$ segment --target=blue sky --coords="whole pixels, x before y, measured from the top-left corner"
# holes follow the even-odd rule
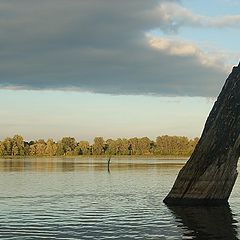
[[[153,139],[159,135],[165,134],[174,135],[199,136],[212,105],[233,65],[238,64],[240,52],[238,41],[240,37],[240,16],[238,12],[240,3],[234,0],[192,1],[137,0],[120,2],[104,0],[79,1],[69,0],[32,1],[28,0],[9,1],[1,0],[0,5],[0,98],[2,105],[0,111],[0,139],[20,133],[26,140],[52,137],[57,140],[64,136],[74,136],[77,140],[85,139],[91,141],[95,135],[107,138],[147,136]]]
[[[207,45],[211,46],[209,50],[230,53],[232,56],[227,59],[231,65],[236,64],[239,59],[240,46],[237,42],[240,37],[240,33],[239,28],[212,29],[198,29],[200,28],[192,29],[187,29],[182,30],[181,35],[184,39],[188,39],[199,44]],[[216,16],[239,15],[239,11],[240,3],[239,1],[229,0],[216,0],[208,1],[204,0],[200,1],[192,1],[186,0],[181,3],[186,7],[199,14],[203,14],[203,15],[215,17]],[[204,50],[204,45],[202,49]],[[207,49],[204,51],[209,51]]]

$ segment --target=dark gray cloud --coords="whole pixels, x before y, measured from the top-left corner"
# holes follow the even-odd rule
[[[206,63],[203,58],[209,59],[199,51],[175,51],[173,47],[158,47],[150,45],[150,39],[145,34],[151,30],[158,29],[164,32],[176,31],[176,19],[169,17],[169,12],[164,13],[166,8],[168,12],[170,7],[161,7],[166,1],[146,0],[41,0],[1,0],[0,5],[0,87],[16,89],[55,89],[85,91],[113,94],[151,94],[162,95],[215,96],[226,76],[223,63],[216,60],[208,61],[212,64]],[[175,44],[173,41],[168,44]]]

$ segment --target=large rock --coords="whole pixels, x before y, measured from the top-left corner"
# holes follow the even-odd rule
[[[165,203],[174,205],[183,204],[189,204],[193,205],[202,204],[204,205],[209,204],[214,205],[227,203],[229,197],[237,177],[237,164],[240,153],[240,63],[238,67],[234,67],[231,74],[229,75],[221,92],[211,111],[207,120],[201,137],[191,157],[179,173],[177,178],[170,192],[164,200]]]

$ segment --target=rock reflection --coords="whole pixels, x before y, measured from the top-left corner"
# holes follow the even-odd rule
[[[179,227],[183,232],[183,239],[211,240],[216,239],[233,240],[237,239],[237,229],[236,225],[237,221],[233,219],[233,214],[232,216],[231,210],[229,206],[209,207],[197,207],[171,206],[169,208],[175,216]]]

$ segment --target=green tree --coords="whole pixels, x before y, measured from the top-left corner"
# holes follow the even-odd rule
[[[193,150],[195,146],[195,143],[191,142],[187,137],[181,136],[173,136],[163,135],[165,136],[161,136],[157,137],[156,142],[156,146],[154,152],[156,154],[165,155],[169,155],[186,156],[190,154]]]
[[[60,141],[57,143],[57,147],[56,154],[57,156],[61,156],[65,155],[65,151],[63,143]]]
[[[0,156],[4,156],[4,146],[2,142],[0,142]]]
[[[115,140],[111,139],[107,139],[106,142],[106,146],[105,144],[106,148],[106,153],[109,155],[116,155],[117,153],[117,145]]]
[[[80,155],[89,155],[91,154],[90,149],[90,145],[88,141],[81,141],[78,143],[79,151]]]
[[[141,155],[147,155],[151,153],[151,141],[148,137],[145,137],[138,139],[138,154]]]
[[[45,155],[46,143],[43,139],[39,139],[41,140],[38,140],[34,143],[30,145],[30,155],[35,156],[43,156]]]
[[[64,137],[58,144],[57,151],[57,155],[74,155],[74,150],[76,147],[77,146],[76,141],[74,138],[70,137]]]
[[[24,144],[23,137],[19,135],[15,135],[12,139],[12,154],[10,155],[17,156],[24,156],[25,154],[24,148]]]
[[[170,137],[167,135],[163,135],[165,136],[158,136],[156,139],[156,147],[155,152],[156,154],[165,155],[171,155],[172,150],[171,149]]]
[[[116,152],[117,155],[129,155],[129,141],[127,139],[123,138],[124,139],[118,138],[119,139],[115,140]]]
[[[24,141],[24,151],[25,155],[30,155],[30,144],[28,142]]]
[[[131,152],[131,155],[139,155],[141,154],[141,150],[139,145],[139,141],[137,137],[133,137],[135,138],[130,138],[129,140]]]
[[[94,143],[92,147],[93,147],[93,154],[95,155],[99,155],[104,154],[105,150],[105,146],[104,141],[102,137],[95,137],[94,139]]]
[[[36,156],[52,156],[59,155],[57,156],[68,155],[89,155],[93,154],[98,155],[106,154],[113,155],[146,155],[150,154],[161,155],[165,155],[188,156],[192,154],[200,138],[189,139],[183,136],[170,136],[166,135],[157,137],[155,142],[146,137],[138,138],[136,137],[128,139],[123,138],[113,139],[109,139],[105,142],[102,137],[98,137],[94,138],[94,142],[91,146],[88,141],[80,141],[78,144],[75,139],[71,137],[65,137],[60,141],[56,143],[51,138],[46,142],[42,139],[36,141],[24,142],[23,137],[19,135],[16,135],[12,138],[7,138],[0,142],[0,156],[12,155],[13,156],[23,156],[27,155]]]
[[[57,151],[57,144],[52,140],[54,139],[48,139],[47,142],[45,150],[45,155],[50,156],[55,156]]]
[[[5,139],[4,139],[3,143],[4,149],[4,155],[10,156],[11,154],[12,156],[12,151],[13,143],[12,139],[9,137]]]
[[[130,155],[129,146],[129,142],[126,138],[120,139],[121,138],[117,139],[117,144],[119,147],[119,151],[121,155]]]

